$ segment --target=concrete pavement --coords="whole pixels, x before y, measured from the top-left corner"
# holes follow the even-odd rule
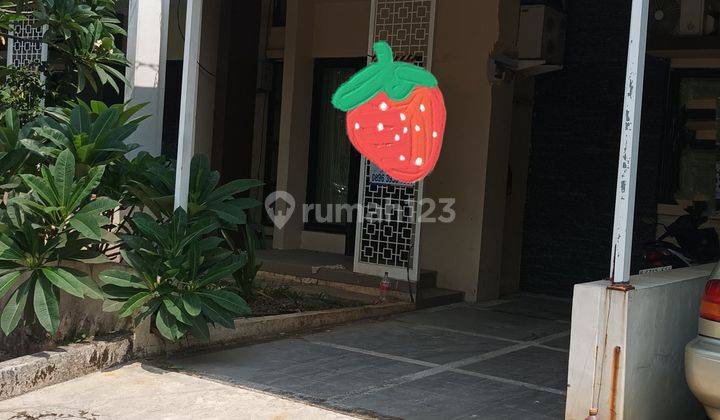
[[[182,355],[152,362],[169,370],[138,363],[90,375],[0,402],[0,419],[72,418],[87,419],[260,419],[277,418],[300,419],[347,419],[349,415],[386,418],[429,419],[445,418],[520,419],[556,419],[564,416],[569,339],[569,302],[532,296],[480,305],[457,304],[371,320],[362,321],[265,342],[211,352]]]
[[[341,420],[355,418],[340,413],[261,392],[223,384],[179,373],[171,372],[135,362],[112,370],[90,374],[77,379],[45,388],[11,399],[0,402],[0,419],[129,419],[153,420],[158,419],[274,419]]]

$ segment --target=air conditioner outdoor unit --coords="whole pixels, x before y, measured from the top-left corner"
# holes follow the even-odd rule
[[[518,60],[545,60],[546,64],[560,65],[563,63],[565,44],[565,17],[563,13],[544,5],[523,5],[520,11],[518,42]]]
[[[650,29],[653,34],[660,35],[691,36],[698,36],[703,35],[703,29],[705,18],[705,0],[654,0],[651,2],[650,17]]]

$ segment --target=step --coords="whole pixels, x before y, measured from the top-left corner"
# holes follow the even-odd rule
[[[437,286],[437,272],[433,270],[429,270],[421,269],[418,278],[417,285],[417,289],[421,289],[436,288]]]
[[[435,288],[429,288],[419,289],[417,292],[416,307],[419,309],[445,305],[462,302],[464,299],[464,293],[459,291],[434,287]]]

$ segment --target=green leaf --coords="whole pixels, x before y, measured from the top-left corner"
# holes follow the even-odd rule
[[[154,313],[156,313],[161,304],[160,300],[152,300],[147,306],[143,306],[134,318],[133,323],[134,327],[137,328],[143,320]]]
[[[202,307],[202,302],[199,296],[193,293],[185,293],[182,297],[183,306],[188,314],[192,317],[196,317],[201,313]]]
[[[12,287],[15,282],[23,273],[20,271],[12,271],[0,277],[0,300],[4,296],[7,291]]]
[[[75,132],[85,132],[89,130],[91,125],[90,118],[86,110],[80,105],[77,105],[71,110],[70,121],[72,127]]]
[[[119,317],[122,318],[132,315],[135,310],[145,304],[152,296],[150,292],[144,291],[136,294],[126,301],[118,314]]]
[[[250,179],[237,179],[223,185],[218,188],[209,195],[207,201],[210,202],[240,193],[256,187],[264,185],[264,183],[258,180]]]
[[[81,179],[76,184],[76,188],[72,195],[70,203],[67,207],[69,209],[74,209],[78,207],[82,201],[86,199],[99,184],[105,170],[105,166],[100,166],[91,168],[87,175]]]
[[[233,330],[235,326],[234,321],[234,317],[226,310],[220,306],[215,303],[212,299],[206,298],[202,298],[202,313],[210,319],[214,323]]]
[[[104,294],[100,289],[95,281],[89,276],[75,275],[81,285],[82,290],[85,296],[88,298],[99,300],[104,299]]]
[[[195,337],[199,339],[204,342],[208,342],[210,338],[209,328],[207,323],[204,317],[190,317],[190,323],[188,326],[189,332]]]
[[[0,234],[0,260],[9,261],[22,261],[24,257],[22,250],[11,238],[3,234]]]
[[[208,208],[212,211],[221,219],[227,222],[232,224],[237,225],[245,224],[247,220],[246,217],[245,212],[240,208],[228,203],[211,203]]]
[[[132,218],[133,223],[144,236],[151,238],[159,242],[160,245],[164,247],[170,247],[170,238],[167,232],[150,216],[144,213],[136,213]]]
[[[180,330],[175,317],[171,315],[165,307],[161,306],[157,314],[156,319],[156,326],[161,335],[169,340],[175,341],[182,337],[183,334]]]
[[[39,277],[36,282],[34,293],[33,305],[35,314],[38,320],[45,330],[54,335],[57,330],[60,320],[58,300],[53,289],[52,284],[42,277]]]
[[[128,288],[143,289],[147,289],[144,283],[138,278],[126,271],[116,270],[106,270],[99,275],[100,280],[105,284]]]
[[[28,174],[19,174],[20,177],[26,185],[36,193],[39,197],[45,201],[45,203],[51,206],[60,206],[58,199],[51,187],[44,179],[34,175]]]
[[[247,316],[252,313],[250,308],[242,297],[236,294],[226,290],[213,290],[215,291],[199,292],[201,296],[211,299],[223,308],[235,314]]]
[[[168,296],[162,297],[162,300],[164,305],[168,312],[173,315],[176,319],[184,324],[190,325],[189,317],[185,314],[181,308],[173,299]]]
[[[214,267],[205,274],[199,284],[203,286],[214,283],[224,278],[229,277],[236,271],[243,267],[246,263],[247,257],[244,255],[240,256],[231,263],[221,263]]]
[[[437,87],[437,79],[428,71],[413,64],[393,61],[393,53],[388,43],[384,41],[375,42],[373,47],[377,60],[354,75],[346,82],[337,89],[332,98],[332,104],[341,111],[348,111],[358,107],[377,95],[380,91],[384,91],[392,99],[397,101],[405,99],[416,86]]]
[[[83,288],[80,282],[70,273],[60,268],[42,268],[41,270],[44,276],[48,281],[62,290],[72,295],[80,298],[84,298]]]
[[[102,240],[102,233],[101,222],[98,215],[96,215],[89,213],[77,213],[69,220],[69,224],[84,236],[90,239],[98,241]]]
[[[49,140],[58,147],[64,149],[72,149],[72,143],[66,135],[60,131],[54,128],[48,126],[44,126],[35,129],[36,134],[41,137]]]
[[[119,203],[116,201],[106,197],[99,197],[91,201],[80,209],[77,213],[87,213],[96,215],[111,209],[118,207]]]
[[[124,303],[124,300],[118,300],[104,299],[102,305],[102,311],[109,313],[118,312],[122,307]],[[128,298],[133,295],[129,293]],[[114,287],[116,286],[111,286]]]
[[[6,304],[0,317],[0,327],[6,335],[9,335],[17,326],[23,314],[31,286],[34,282],[34,279],[25,282],[16,290]]]
[[[70,150],[67,149],[60,153],[52,170],[56,189],[60,205],[63,206],[67,205],[71,197],[73,190],[73,181],[75,173],[75,160]],[[74,209],[68,209],[68,211],[72,211]]]

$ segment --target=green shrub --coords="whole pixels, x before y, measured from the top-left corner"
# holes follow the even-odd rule
[[[91,199],[92,192],[101,180],[104,167],[95,167],[85,176],[78,179],[75,175],[75,162],[72,154],[67,150],[59,154],[55,165],[41,168],[41,176],[21,173],[22,182],[31,192],[21,193],[10,199],[0,215],[0,259],[3,275],[0,279],[0,296],[7,294],[17,286],[0,316],[0,325],[5,334],[12,332],[18,325],[30,296],[35,316],[41,325],[50,333],[56,333],[60,320],[58,300],[58,289],[78,297],[102,298],[95,284],[86,274],[59,266],[63,260],[74,260],[86,262],[99,262],[104,261],[95,246],[102,241],[103,227],[109,221],[101,213],[116,206],[116,201],[103,197]]]
[[[209,340],[208,323],[217,324],[234,329],[234,317],[250,314],[250,309],[242,298],[224,286],[222,281],[246,264],[245,254],[233,252],[220,246],[224,239],[210,235],[219,228],[215,221],[208,219],[189,220],[184,210],[178,209],[164,223],[160,223],[147,214],[137,212],[132,218],[135,235],[123,235],[123,259],[134,271],[108,270],[99,275],[105,284],[102,289],[109,299],[124,303],[118,314],[122,317],[133,316],[135,326],[149,316],[159,333],[165,338],[174,341],[189,334],[203,340]]]

